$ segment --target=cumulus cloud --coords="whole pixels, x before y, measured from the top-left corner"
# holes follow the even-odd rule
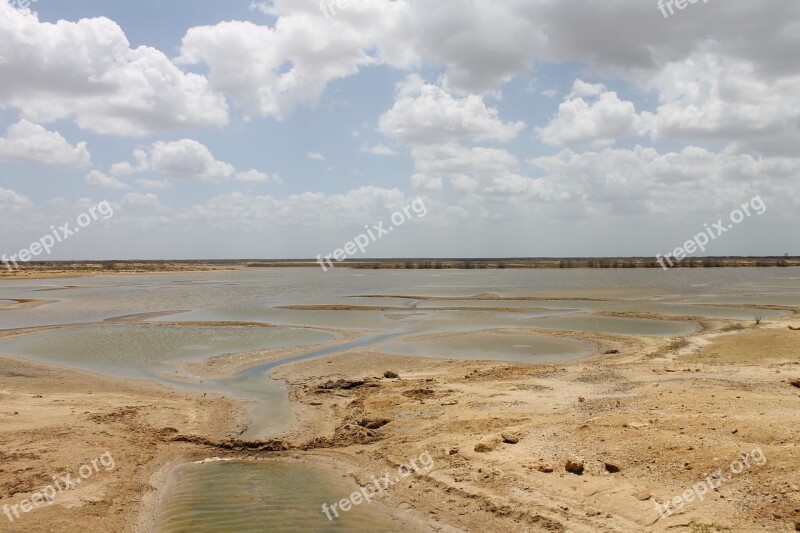
[[[432,177],[421,173],[412,175],[411,181],[412,187],[415,189],[425,191],[439,191],[443,189],[443,179],[440,177]]]
[[[574,84],[573,91],[559,107],[558,114],[544,127],[536,129],[538,137],[544,142],[554,146],[578,145],[588,144],[594,146],[612,145],[618,138],[635,135],[644,131],[641,118],[637,114],[633,102],[619,100],[616,92],[609,91],[601,84],[589,84],[577,79]]]
[[[210,182],[224,181],[232,179],[253,182],[264,181],[283,182],[277,174],[270,176],[254,169],[237,173],[235,167],[228,163],[216,160],[208,148],[198,141],[191,139],[182,139],[174,142],[166,142],[160,141],[153,144],[148,148],[137,148],[133,154],[134,162],[119,162],[112,165],[111,172],[116,175],[124,175],[141,172],[150,171],[167,177]]]
[[[155,172],[171,177],[202,180],[207,181],[220,181],[230,178],[235,172],[233,165],[216,160],[207,147],[197,141],[190,139],[183,139],[175,142],[156,142],[152,147],[149,159],[149,168]]]
[[[92,170],[85,178],[85,182],[89,185],[99,187],[117,189],[127,189],[130,187],[113,177],[96,170]]]
[[[18,213],[32,208],[33,204],[28,198],[23,195],[19,194],[12,190],[0,187],[0,213]]]
[[[238,172],[232,164],[217,160],[206,146],[194,139],[182,139],[174,142],[157,142],[148,147],[135,149],[133,153],[133,161],[117,162],[111,166],[111,175],[126,175],[145,172],[151,172],[170,178],[189,181],[212,182],[234,181],[246,183],[283,183],[282,177],[277,174],[268,174],[255,169]],[[170,186],[169,181],[149,178],[143,178],[136,181],[142,187],[152,189],[164,189]]]
[[[252,169],[248,171],[237,173],[234,178],[236,181],[252,183],[261,183],[270,182],[278,184],[284,183],[280,175],[276,174],[271,175]]]
[[[182,213],[179,218],[183,220],[217,221],[232,228],[260,230],[266,226],[286,228],[338,228],[361,229],[365,223],[377,221],[408,204],[410,200],[401,190],[367,186],[351,190],[343,194],[303,193],[280,199],[270,195],[254,196],[238,192],[216,196]]]
[[[320,153],[316,152],[310,152],[308,153],[307,154],[307,158],[314,160],[323,161],[326,159],[324,155]]]
[[[273,12],[281,14],[273,27],[242,21],[222,22],[212,26],[195,27],[188,30],[182,41],[181,54],[177,61],[182,64],[202,64],[207,65],[211,87],[225,94],[249,117],[268,116],[283,119],[290,115],[298,105],[315,106],[329,81],[356,73],[359,67],[376,63],[376,59],[369,53],[379,28],[370,23],[354,25],[351,17],[359,15],[351,11],[343,13],[328,22],[320,13],[318,1],[294,0],[290,2],[276,2]]]
[[[797,102],[800,91],[800,73],[771,80],[763,78],[754,64],[703,51],[699,51],[687,59],[667,65],[662,72],[651,81],[651,86],[658,91],[659,101],[657,112],[647,117],[652,121],[653,139],[715,139],[736,142],[739,149],[754,148],[762,153],[791,155],[797,153],[797,143],[800,139],[800,107]]]
[[[574,198],[574,194],[567,186],[556,181],[544,181],[525,174],[517,157],[506,150],[486,147],[464,147],[454,143],[445,145],[433,146],[416,146],[412,150],[416,173],[412,178],[412,185],[416,188],[424,190],[437,190],[445,179],[453,191],[460,195],[471,197],[473,201],[493,203],[493,198],[507,197],[516,197],[521,200],[541,202],[545,201],[560,202]]]
[[[485,141],[505,141],[515,138],[526,125],[522,122],[503,122],[499,117],[498,110],[486,106],[481,95],[471,95],[461,98],[454,97],[439,86],[426,84],[419,75],[410,75],[398,88],[397,98],[394,106],[380,117],[379,130],[386,135],[410,144],[440,144],[460,140]]]
[[[724,212],[734,205],[759,194],[764,197],[780,198],[800,171],[800,159],[780,158],[755,158],[751,155],[713,152],[703,147],[688,146],[677,152],[660,153],[657,149],[638,146],[633,149],[619,149],[607,148],[601,151],[576,152],[566,149],[554,155],[533,158],[528,161],[538,170],[544,183],[558,183],[576,192],[576,197],[588,203],[611,205],[615,214],[649,213],[659,215],[684,212]]]
[[[76,22],[61,20],[54,24],[39,22],[37,13],[13,8],[10,3],[3,1],[0,6],[0,75],[4,81],[0,89],[0,99],[20,111],[23,117],[39,124],[72,117],[80,127],[97,133],[136,136],[183,127],[203,127],[225,125],[228,120],[227,104],[222,96],[213,92],[204,76],[182,71],[161,52],[150,47],[131,48],[123,31],[115,22],[104,17],[80,20]]]
[[[91,156],[86,147],[86,142],[80,142],[73,146],[68,143],[65,138],[57,132],[49,131],[42,126],[23,119],[9,127],[6,137],[0,139],[0,160],[9,160],[78,169],[88,167],[91,162]],[[3,64],[0,60],[0,70]]]

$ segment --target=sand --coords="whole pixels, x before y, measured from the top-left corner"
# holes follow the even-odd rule
[[[2,515],[3,531],[130,531],[151,529],[165,478],[174,465],[213,456],[256,459],[288,457],[330,465],[362,484],[427,451],[434,459],[435,467],[394,486],[379,499],[396,513],[442,531],[793,531],[800,520],[800,389],[789,382],[800,377],[800,332],[787,330],[798,320],[775,319],[723,333],[720,328],[736,321],[707,321],[704,330],[686,338],[635,338],[593,334],[570,334],[594,343],[599,353],[588,360],[536,365],[497,362],[453,361],[385,355],[371,348],[283,365],[271,373],[288,384],[296,423],[275,441],[254,443],[234,440],[247,417],[243,404],[227,398],[197,395],[149,382],[115,378],[0,357],[0,439],[4,460],[0,472],[0,506],[17,504],[58,474],[77,472],[82,465],[110,450],[117,468],[99,472],[74,489],[58,495],[52,505],[33,509],[11,523]],[[669,516],[660,517],[656,508],[720,470],[731,478]],[[227,356],[207,364],[199,374],[223,375],[243,368],[242,356]],[[730,465],[745,454],[751,464],[737,474],[730,473]],[[582,476],[565,471],[567,460],[584,465]],[[249,354],[255,360],[273,360],[279,353]],[[399,379],[383,378],[386,370],[397,372]],[[618,354],[599,355],[614,348]]]

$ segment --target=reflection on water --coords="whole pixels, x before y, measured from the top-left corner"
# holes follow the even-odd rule
[[[394,342],[384,346],[384,351],[397,354],[460,359],[517,361],[522,362],[544,362],[574,359],[587,356],[591,351],[589,345],[575,340],[544,336],[506,333],[474,333],[420,340],[415,342]]]
[[[600,316],[591,314],[582,314],[573,316],[536,319],[527,322],[533,327],[572,331],[589,331],[634,336],[675,336],[691,334],[699,329],[698,325],[692,322],[633,318]]]
[[[297,328],[180,326],[136,324],[117,324],[67,328],[0,340],[0,353],[26,357],[105,372],[129,374],[137,371],[156,372],[164,362],[189,359],[196,360],[222,354],[329,342],[335,337],[331,333]]]
[[[332,303],[355,303],[351,296],[374,294],[395,294],[457,296],[461,297],[483,293],[495,293],[507,296],[533,296],[553,298],[612,298],[635,299],[670,298],[672,303],[703,303],[800,305],[800,268],[768,269],[747,268],[727,269],[681,269],[664,272],[659,269],[554,269],[471,271],[441,270],[355,271],[337,268],[326,273],[311,268],[248,269],[237,272],[193,273],[133,276],[109,276],[56,280],[9,280],[0,282],[0,299],[31,298],[56,299],[60,302],[30,309],[4,310],[0,314],[0,329],[83,322],[94,322],[117,316],[148,312],[192,310],[211,320],[234,319],[268,320],[237,313],[242,309],[261,311],[282,305]],[[532,302],[530,306],[539,307],[541,302]],[[287,316],[287,321],[303,318]],[[401,305],[410,305],[406,299]]]
[[[372,532],[377,531],[394,532],[417,531],[402,520],[393,520],[379,503],[361,503],[330,521],[322,511],[322,503],[330,504],[350,496],[359,487],[318,467],[302,464],[290,464],[279,462],[259,463],[215,462],[201,465],[186,465],[178,469],[169,484],[170,489],[160,509],[156,531],[160,533],[212,533],[282,531],[287,532]]]

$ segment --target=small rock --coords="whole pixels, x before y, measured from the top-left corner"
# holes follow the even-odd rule
[[[584,471],[584,462],[578,459],[573,460],[571,459],[566,461],[565,466],[565,471],[578,475],[582,475]]]
[[[379,429],[392,421],[389,419],[375,419],[373,420],[363,419],[358,422],[358,426],[364,427],[368,429],[374,430],[375,429]]]
[[[581,396],[578,397],[578,402],[581,403],[585,402],[585,398]]]
[[[388,370],[384,372],[383,376],[388,379],[395,379],[399,378],[399,374],[393,371],[388,371]]]
[[[738,429],[734,429],[730,432],[733,434],[737,434],[738,433]]]
[[[540,472],[547,473],[551,473],[553,472],[553,468],[548,466],[543,465],[539,465],[536,469]]]
[[[504,442],[510,444],[516,444],[518,443],[520,439],[518,435],[511,433],[505,432],[501,434],[503,441]]]
[[[496,438],[484,438],[475,445],[474,450],[475,452],[484,453],[490,452],[494,450],[497,446],[498,442]]]
[[[651,495],[648,491],[644,490],[636,491],[633,495],[634,497],[641,501],[645,501],[650,499]]]
[[[614,464],[606,462],[604,465],[607,472],[612,473],[616,473],[620,471],[620,467]]]
[[[619,350],[615,349],[605,350],[604,354],[618,354],[620,353]]]
[[[795,379],[790,381],[790,384],[795,387],[800,388],[800,379]]]
[[[459,448],[453,447],[454,448],[450,448],[448,452],[449,455],[454,455],[458,453],[459,452]]]

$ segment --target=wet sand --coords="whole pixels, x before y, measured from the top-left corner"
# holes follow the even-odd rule
[[[800,378],[800,333],[787,328],[800,322],[793,318],[765,320],[758,328],[745,321],[705,320],[704,331],[683,338],[627,337],[596,333],[546,332],[590,342],[596,355],[579,361],[538,364],[446,360],[389,355],[372,348],[295,362],[275,368],[270,375],[288,383],[296,424],[273,440],[252,442],[235,439],[247,421],[246,404],[209,394],[205,396],[150,382],[118,379],[0,356],[0,436],[4,461],[0,471],[0,506],[17,504],[57,475],[76,471],[90,460],[110,450],[117,466],[58,496],[52,506],[40,507],[3,526],[6,531],[143,531],[151,529],[168,472],[178,464],[214,456],[252,460],[283,458],[329,465],[361,485],[426,450],[436,460],[434,469],[393,487],[379,498],[392,512],[440,531],[725,531],[792,531],[800,520],[800,389],[789,382]],[[763,466],[752,465],[673,514],[660,518],[654,502],[664,503],[756,448],[767,460]],[[302,353],[297,348],[222,356],[190,367],[196,375],[229,375],[256,364]],[[564,470],[568,459],[584,465],[582,476]],[[384,378],[387,369],[397,373],[399,378]],[[744,327],[721,332],[737,322]]]

